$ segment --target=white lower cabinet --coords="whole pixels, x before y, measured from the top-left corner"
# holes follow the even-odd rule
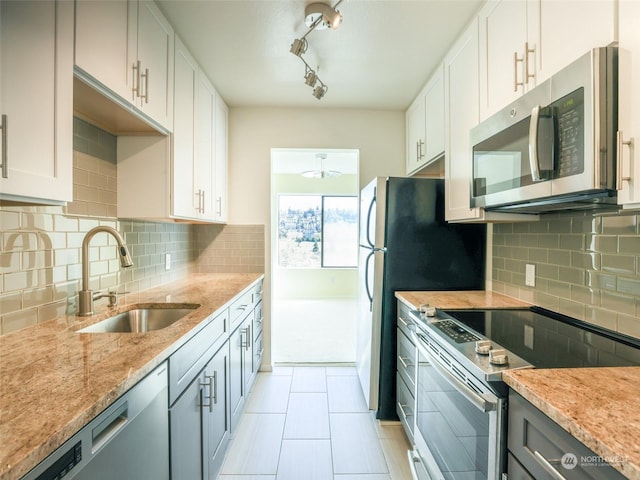
[[[73,3],[66,1],[1,1],[0,6],[0,43],[2,47],[0,64],[0,199],[32,203],[59,204],[73,200]]]

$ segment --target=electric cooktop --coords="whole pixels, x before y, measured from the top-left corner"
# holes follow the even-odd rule
[[[640,340],[611,331],[538,307],[528,309],[490,310],[446,310],[442,312],[456,321],[447,320],[445,316],[433,325],[444,335],[449,337],[455,343],[477,342],[480,338],[489,340],[526,361],[537,368],[550,368],[620,366],[640,365]]]

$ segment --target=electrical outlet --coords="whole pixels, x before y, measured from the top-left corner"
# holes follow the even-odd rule
[[[165,270],[170,270],[171,268],[171,255],[170,253],[166,253],[165,256]]]
[[[525,285],[527,286],[534,287],[535,285],[535,265],[531,264],[526,264],[525,273]]]

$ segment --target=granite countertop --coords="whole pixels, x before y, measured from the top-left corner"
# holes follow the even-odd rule
[[[416,309],[421,305],[425,304],[442,309],[462,309],[485,308],[519,308],[532,306],[531,304],[506,295],[495,292],[481,290],[483,291],[398,291],[394,294],[398,299]]]
[[[123,296],[119,306],[110,311],[102,304],[91,317],[64,316],[38,325],[0,336],[0,480],[19,479],[115,400],[166,359],[191,337],[211,314],[227,304],[230,300],[262,278],[263,274],[193,274],[181,280],[132,295]],[[77,330],[121,311],[128,310],[135,304],[167,303],[200,304],[197,309],[167,328],[143,334],[120,333],[78,334]]]
[[[602,367],[598,368],[533,369],[510,371],[503,374],[503,378],[508,385],[573,436],[601,457],[619,459],[611,465],[630,479],[640,479],[640,398],[638,387],[640,383],[640,367]]]

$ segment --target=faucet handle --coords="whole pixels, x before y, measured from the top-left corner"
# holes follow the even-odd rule
[[[123,295],[131,292],[124,291],[122,292],[118,292],[114,290],[110,290],[108,294],[106,295],[109,299],[109,307],[114,307],[118,305],[118,299],[119,295]]]

